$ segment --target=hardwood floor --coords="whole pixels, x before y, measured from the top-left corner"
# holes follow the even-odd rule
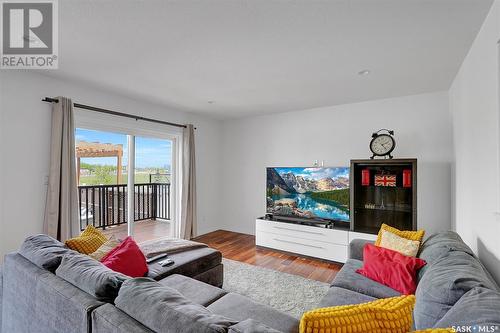
[[[221,251],[223,257],[234,260],[279,271],[297,275],[307,278],[327,283],[331,282],[341,267],[341,264],[326,261],[319,259],[305,257],[266,248],[256,247],[255,242],[255,236],[223,230],[216,231],[202,235],[193,240],[204,243],[211,247]],[[161,221],[147,220],[134,223],[134,239],[139,243],[144,241],[170,235],[170,223]],[[108,228],[103,232],[108,236],[115,235],[116,238],[123,239],[127,236],[127,224],[117,226]]]
[[[170,224],[169,222],[153,220],[146,220],[144,221],[140,221],[134,222],[134,240],[139,243],[144,241],[162,237],[170,235]],[[119,239],[123,239],[127,237],[127,224],[123,224],[116,226],[107,228],[102,232],[108,236],[108,237],[112,235]]]
[[[307,258],[271,249],[256,247],[255,242],[255,236],[222,230],[216,231],[202,235],[194,239],[220,251],[225,258],[280,271],[327,283],[331,282],[341,267],[341,264],[326,261],[318,259]]]

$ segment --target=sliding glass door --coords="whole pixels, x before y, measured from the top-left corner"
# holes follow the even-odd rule
[[[121,227],[127,223],[127,178],[123,176],[123,172],[126,168],[128,157],[128,149],[127,134],[120,133],[77,128],[75,135],[77,166],[78,196],[80,215],[80,229],[84,229],[89,224],[106,232],[114,233],[117,238],[123,238],[127,236],[126,227]]]
[[[133,231],[135,238],[139,241],[143,239],[154,239],[171,235],[173,231],[170,223],[171,219],[172,155],[172,140],[140,136],[135,136],[135,211]]]
[[[175,236],[176,224],[176,206],[177,201],[175,153],[178,140],[176,136],[154,131],[118,129],[112,127],[108,130],[102,124],[94,126],[85,124],[77,128],[75,134],[80,215],[80,226],[82,230],[90,224],[117,238],[122,239],[129,235],[133,236],[138,242],[165,237]]]

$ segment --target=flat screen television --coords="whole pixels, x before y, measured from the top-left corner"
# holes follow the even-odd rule
[[[349,167],[344,167],[267,167],[267,213],[277,217],[291,217],[299,219],[318,220],[324,220],[349,223]]]

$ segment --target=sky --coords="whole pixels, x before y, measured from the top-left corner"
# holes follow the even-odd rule
[[[136,168],[148,168],[146,167],[158,168],[167,166],[169,169],[172,161],[172,142],[169,140],[152,138],[148,138],[136,136]],[[123,144],[123,156],[122,165],[127,165],[128,159],[127,135],[119,133],[97,131],[77,128],[75,132],[75,138],[76,142],[82,141],[119,144]],[[105,157],[103,158],[82,158],[81,163],[108,165],[116,165],[116,157]]]
[[[351,168],[345,167],[322,167],[300,168],[295,167],[291,168],[274,168],[280,175],[291,172],[297,176],[301,176],[307,178],[311,178],[315,180],[326,178],[331,178],[344,177],[349,178],[349,169]]]

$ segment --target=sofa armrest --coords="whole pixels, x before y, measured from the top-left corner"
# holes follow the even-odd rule
[[[96,333],[120,333],[124,332],[133,333],[154,333],[154,332],[142,324],[126,314],[111,304],[108,303],[95,309],[91,315],[91,323],[92,327],[91,332]]]
[[[363,249],[365,245],[369,243],[373,244],[375,242],[373,241],[361,239],[354,239],[350,242],[349,247],[349,259],[356,259],[362,261],[363,259]]]

